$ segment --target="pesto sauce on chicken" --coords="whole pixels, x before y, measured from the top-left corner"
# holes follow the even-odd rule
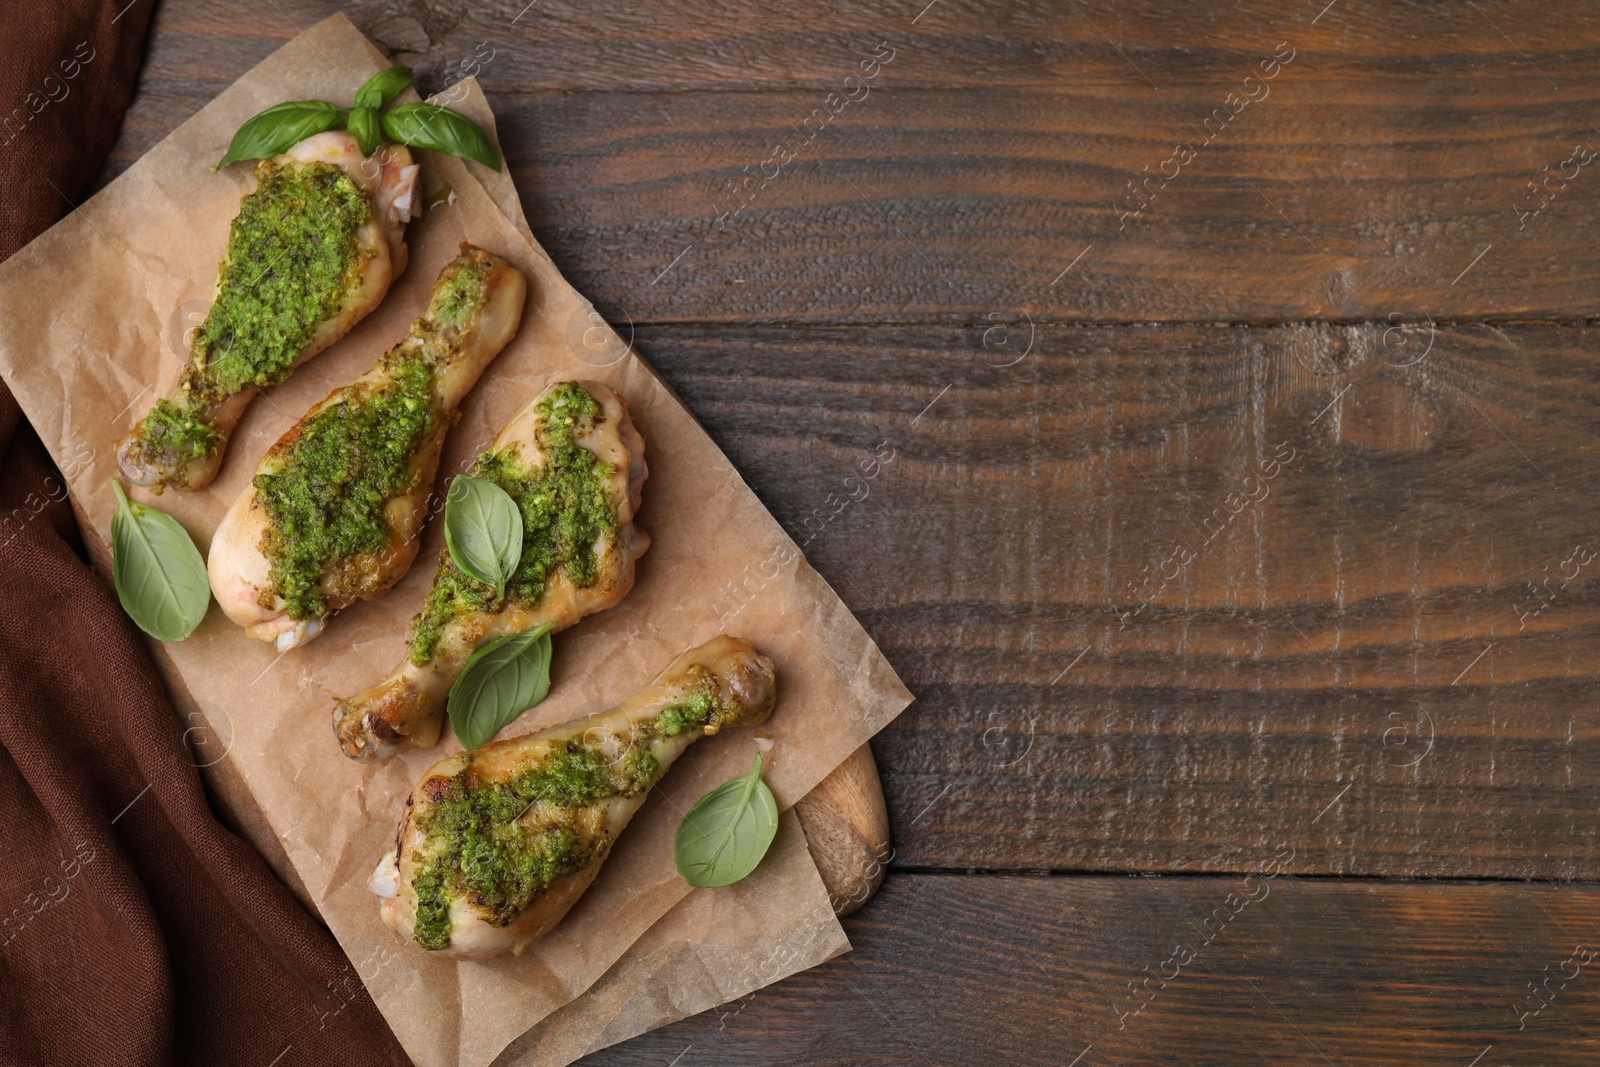
[[[473,756],[451,777],[430,779],[421,787],[429,803],[416,818],[427,840],[426,857],[412,883],[418,895],[413,939],[427,949],[448,947],[452,930],[450,899],[462,893],[497,925],[508,925],[558,878],[588,865],[610,845],[610,833],[586,839],[573,823],[573,812],[614,796],[634,796],[649,790],[662,770],[653,748],[658,740],[698,728],[711,733],[746,710],[736,701],[724,701],[716,677],[701,665],[686,669],[677,699],[663,707],[652,720],[631,726],[621,751],[609,758],[587,739],[570,739],[553,745],[543,759],[510,780],[484,783],[473,766]]]
[[[552,575],[561,570],[579,588],[594,584],[599,564],[593,549],[603,534],[618,530],[618,518],[608,484],[613,468],[575,441],[579,424],[601,416],[601,404],[576,382],[562,382],[538,404],[539,428],[536,435],[545,466],[534,471],[524,465],[513,450],[481,454],[471,473],[496,484],[511,496],[522,511],[524,541],[521,559],[506,588],[506,600],[530,606],[539,602]],[[422,666],[433,655],[448,623],[463,611],[496,609],[496,589],[466,574],[443,552],[435,582],[422,612],[414,619],[410,653],[412,662]]]
[[[181,381],[182,401],[161,399],[140,425],[141,448],[147,456],[181,461],[207,456],[218,447],[223,436],[202,414],[206,407],[248,388],[265,388],[284,380],[322,322],[332,317],[359,285],[361,269],[356,233],[373,219],[371,199],[340,167],[322,161],[281,166],[264,161],[257,168],[258,187],[242,199],[240,211],[231,224],[227,253],[220,267],[217,297],[195,337],[192,354]]]
[[[260,545],[271,565],[269,591],[284,601],[290,619],[318,618],[328,610],[322,580],[332,564],[362,554],[379,552],[392,543],[394,531],[386,510],[391,500],[416,490],[412,457],[443,416],[433,394],[434,368],[427,356],[410,352],[397,357],[383,386],[348,387],[343,398],[306,421],[299,435],[253,479],[258,499],[269,520]]]
[[[611,763],[595,748],[573,739],[553,747],[540,763],[509,781],[480,783],[470,762],[451,779],[434,779],[423,786],[431,802],[418,817],[418,825],[428,839],[429,855],[412,883],[418,896],[413,938],[426,949],[447,947],[452,930],[450,900],[462,892],[497,925],[508,925],[555,880],[587,865],[609,842],[609,837],[586,840],[572,827],[572,811],[616,795],[634,795],[649,788],[660,767],[648,748],[653,737],[644,731],[634,738],[620,758]],[[542,805],[535,820],[522,818],[536,805]]]
[[[705,686],[685,699],[663,708],[658,714],[655,721],[655,729],[661,736],[674,737],[689,729],[705,726],[712,721],[720,706],[714,682],[709,686]]]

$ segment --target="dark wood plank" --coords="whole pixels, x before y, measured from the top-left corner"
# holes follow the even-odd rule
[[[857,950],[839,961],[588,1059],[603,1064],[1475,1064],[1592,1064],[1600,1031],[1592,962],[1561,983],[1596,941],[1597,879],[1600,736],[1592,716],[1600,590],[1589,562],[1533,615],[1537,583],[1600,538],[1595,508],[1600,337],[1589,325],[1599,247],[1591,166],[1520,227],[1516,209],[1595,129],[1600,24],[1585,5],[1512,0],[1456,5],[1078,3],[860,2],[754,8],[695,0],[594,6],[566,0],[417,3],[365,0],[344,9],[433,89],[492,50],[482,71],[535,232],[567,273],[665,374],[877,638],[920,700],[877,742],[901,872],[847,926]],[[143,84],[108,179],[273,48],[340,5],[297,0],[241,9],[223,0],[163,0]],[[1160,167],[1284,40],[1295,59],[1134,217],[1127,184]],[[796,129],[881,40],[896,58],[814,138]],[[1242,878],[1276,858],[1287,873],[1528,878],[1487,884]],[[1230,872],[1206,877],[949,877],[926,869]],[[783,142],[799,154],[736,215],[730,189]],[[1141,612],[1137,585],[1182,543],[1198,550]],[[1268,492],[1208,537],[1205,519],[1263,484]],[[761,581],[723,594],[732,628]],[[1260,480],[1281,442],[1296,458]],[[1179,945],[1195,954],[1163,987]]]
[[[529,10],[537,30],[509,29],[510,10],[355,7],[356,20],[422,68],[426,88],[492,36],[497,58],[486,68],[540,235],[617,320],[978,315],[970,329],[644,331],[640,341],[686,393],[779,515],[801,533],[813,558],[876,630],[923,702],[879,743],[905,864],[936,867],[1228,870],[1288,833],[1318,871],[1592,877],[1595,738],[1578,711],[1593,669],[1594,599],[1587,571],[1524,631],[1513,608],[1590,533],[1582,502],[1593,485],[1593,344],[1591,331],[1453,329],[1413,368],[1424,335],[1384,329],[1440,310],[1408,302],[1374,326],[1069,330],[994,310],[1017,306],[1009,273],[1051,224],[1017,200],[1004,227],[990,225],[984,198],[940,201],[925,224],[883,227],[896,259],[860,247],[862,202],[819,207],[792,181],[798,214],[763,227],[757,277],[730,246],[714,246],[713,268],[738,274],[713,293],[689,258],[653,286],[640,260],[693,210],[677,178],[774,123],[863,32],[905,13],[845,4],[829,20],[777,13],[757,24],[695,7],[642,5],[601,21],[553,2]],[[1125,61],[1082,19],[1028,5],[1005,14],[941,3],[910,36],[939,48],[869,102],[906,121],[827,131],[830,168],[905,166],[934,184],[970,165],[997,188],[1031,196],[1009,168],[1023,155],[1070,191],[1108,138],[1138,145],[1192,89],[1211,85],[1281,16],[1242,5],[1231,19],[1136,5],[1095,22],[1164,88],[1142,102]],[[1420,196],[1441,241],[1462,230],[1453,199],[1412,176],[1423,158],[1505,157],[1509,138],[1550,134],[1564,107],[1531,96],[1519,49],[1560,85],[1588,53],[1566,9],[1501,6],[1522,44],[1471,29],[1478,14],[1451,8],[1391,12],[1382,28],[1335,8],[1333,41],[1299,54],[1261,110],[1284,104],[1303,140],[1276,139],[1266,121],[1219,145],[1253,175],[1330,150],[1305,139],[1342,130],[1331,194],[1399,205]],[[130,158],[288,35],[332,9],[306,2],[236,14],[206,0],[165,4],[121,157]],[[1080,306],[1084,315],[1243,314],[1295,270],[1242,242],[1225,261],[1206,260],[1169,228],[1148,227],[1152,270]],[[1305,457],[1127,628],[1106,605],[1137,606],[1136,586],[1282,442]],[[1546,216],[1519,241],[1519,292],[1584,270],[1585,232]],[[843,480],[880,440],[904,455],[870,486]],[[1487,257],[1455,288],[1477,313],[1494,311]],[[978,253],[941,260],[926,249],[971,224]],[[1210,303],[1195,304],[1169,270],[1203,273]],[[1323,199],[1326,220],[1368,220],[1358,202]],[[1357,93],[1362,122],[1312,120]],[[873,497],[828,521],[814,514],[861,490]],[[1067,94],[1050,106],[1018,106],[1027,94]],[[989,303],[943,296],[983,285]]]
[[[1030,353],[1025,324],[965,329],[641,328],[636,339],[883,647],[919,701],[876,740],[900,865],[925,868],[1214,871],[1248,869],[1283,842],[1297,848],[1302,871],[1391,875],[1593,878],[1600,876],[1600,730],[1591,711],[1600,661],[1600,556],[1600,512],[1600,331],[1586,327],[1438,327],[1435,337],[1369,326],[1037,328]],[[722,591],[731,628],[761,585],[752,574],[743,593]]]
[[[370,0],[347,7],[356,23],[420,70],[425,90],[476,68],[495,108],[534,230],[569,277],[612,317],[637,321],[944,321],[1023,311],[1039,320],[1152,321],[1384,320],[1392,313],[1450,318],[1585,317],[1596,308],[1591,280],[1600,270],[1600,179],[1574,162],[1571,183],[1551,178],[1548,209],[1524,225],[1515,207],[1536,204],[1525,184],[1553,176],[1582,140],[1600,150],[1600,83],[1590,76],[1600,52],[1600,24],[1584,4],[1376,5],[1246,3],[1020,4],[848,2],[783,10],[689,0],[608,5],[603,18],[582,1],[398,4]],[[344,5],[295,0],[241,9],[226,0],[168,0],[161,7],[142,89],[110,173],[128,163],[290,35]],[[881,41],[895,56],[867,84],[844,86]],[[1177,176],[1144,192],[1148,208],[1122,219],[1147,172]],[[1283,41],[1294,57],[1270,82],[1252,82]],[[743,210],[731,186],[760,171]],[[767,162],[781,143],[795,156],[783,168]],[[1174,162],[1179,142],[1196,151],[1192,162]]]
[[[1593,1064],[1600,1055],[1600,999],[1594,996],[1596,928],[1600,889],[1514,884],[1347,883],[1279,877],[1142,879],[891,876],[873,902],[845,924],[856,950],[830,964],[580,1061],[594,1067],[681,1065],[998,1064],[1109,1067],[1170,1063],[1198,1067],[1262,1064],[1541,1067]]]

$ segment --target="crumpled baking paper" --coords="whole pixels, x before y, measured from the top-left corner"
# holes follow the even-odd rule
[[[190,639],[152,648],[210,780],[228,811],[332,930],[408,1052],[419,1064],[486,1064],[508,1049],[514,1062],[556,1063],[750,990],[844,949],[792,812],[769,860],[741,887],[692,891],[674,872],[670,843],[682,811],[713,786],[748,770],[756,740],[736,729],[698,743],[676,765],[624,833],[594,886],[555,931],[518,959],[456,962],[403,942],[383,926],[364,881],[389,844],[407,792],[425,770],[456,747],[455,738],[372,765],[342,757],[331,736],[331,703],[380,677],[404,655],[406,627],[426,596],[443,531],[432,522],[413,571],[384,598],[342,611],[315,642],[283,654],[246,636],[215,607]],[[531,289],[520,333],[470,394],[445,449],[440,478],[464,469],[501,426],[551,379],[576,378],[610,383],[628,399],[651,471],[638,521],[654,538],[627,600],[556,637],[552,694],[502,735],[526,732],[608,708],[643,685],[680,652],[728,629],[751,640],[777,663],[779,706],[762,733],[773,738],[766,778],[785,810],[909,704],[910,697],[870,639],[679,401],[566,281],[502,206],[516,194],[479,165],[422,151],[427,209],[409,228],[410,265],[381,306],[340,342],[254,404],[238,428],[219,478],[200,493],[131,494],[178,518],[201,548],[267,448],[313,404],[369,368],[423,310],[438,272],[466,239],[501,255],[525,272]],[[340,15],[283,46],[170,135],[118,179],[0,267],[0,372],[64,472],[92,558],[108,577],[114,443],[178,377],[189,329],[203,319],[238,200],[254,183],[246,166],[210,172],[240,122],[284,98],[344,100],[387,60]],[[454,105],[488,117],[480,94],[469,84]],[[740,582],[748,603],[730,620],[729,583]]]

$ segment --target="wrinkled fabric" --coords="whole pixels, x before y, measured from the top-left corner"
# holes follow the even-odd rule
[[[59,474],[7,388],[0,384],[0,930],[0,1064],[137,1064],[364,1065],[408,1062],[329,932],[300,906],[251,847],[217,821],[196,768],[217,743],[178,719],[159,681],[143,638],[120,610],[115,594],[87,565]],[[154,0],[56,0],[0,5],[0,110],[0,257],[9,255],[76,205],[112,147],[134,87]],[[40,279],[41,303],[61,280]]]

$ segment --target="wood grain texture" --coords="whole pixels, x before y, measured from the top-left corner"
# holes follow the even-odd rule
[[[1211,87],[1283,10],[1125,5],[1110,13],[938,4],[914,35],[939,47],[900,89],[886,79],[861,105],[913,108],[878,137],[817,139],[835,172],[907,164],[927,183],[971,167],[1012,196],[1008,226],[991,226],[985,197],[931,201],[926,225],[896,224],[894,257],[860,251],[848,211],[813,203],[761,227],[760,263],[803,273],[747,299],[748,282],[705,290],[690,258],[649,278],[629,261],[647,247],[661,268],[686,246],[651,244],[671,229],[673,188],[651,160],[698,168],[820,83],[814,74],[905,11],[858,5],[745,19],[690,5],[630,7],[601,19],[551,0],[528,10],[536,30],[507,29],[516,13],[494,6],[356,5],[356,21],[418,65],[429,89],[489,39],[496,57],[483,69],[539,236],[620,325],[686,317],[720,324],[634,331],[818,566],[863,617],[922,700],[879,744],[902,864],[931,868],[1223,870],[1250,863],[1276,840],[1293,839],[1314,869],[1331,873],[1594,877],[1596,736],[1583,712],[1594,670],[1595,596],[1586,570],[1528,624],[1529,591],[1593,533],[1595,349],[1588,327],[1422,327],[1445,313],[1414,293],[1370,323],[1242,327],[1078,327],[1026,315],[1008,295],[1019,245],[1048,237],[1052,223],[1010,169],[1023,147],[1051,183],[1080,181],[1054,150],[1107,138],[1156,143],[1130,68]],[[1317,201],[1329,221],[1366,226],[1365,203],[1417,204],[1440,241],[1471,231],[1443,164],[1502,158],[1508,139],[1540,133],[1581,95],[1586,26],[1566,8],[1493,5],[1507,43],[1476,10],[1415,5],[1385,12],[1331,9],[1332,38],[1297,55],[1237,133],[1272,149],[1238,161],[1254,177],[1330,150],[1322,133],[1350,131]],[[240,12],[212,0],[165,3],[120,158],[131,158],[327,6],[302,2]],[[1295,272],[1255,247],[1207,259],[1150,216],[1128,224],[1157,244],[1148,271],[1078,309],[1092,317],[1311,313],[1307,303],[1251,304]],[[1518,293],[1590,273],[1579,180],[1516,240]],[[1298,459],[1216,539],[1196,529],[1242,492],[1281,443]],[[1342,126],[1318,119],[1308,140],[1265,125],[1269,108],[1321,107],[1343,92],[1364,101]],[[1142,583],[1193,533],[1206,550],[1125,627]],[[1473,314],[1498,314],[1489,254],[1448,289]],[[1016,93],[1107,92],[1104,106],[1024,107]],[[863,328],[728,327],[730,318],[832,318]],[[862,318],[969,316],[961,325],[864,326]],[[926,247],[971,224],[972,246],[945,260]],[[996,294],[981,315],[953,294],[975,279]],[[1216,299],[1192,300],[1172,271],[1203,274]],[[1334,71],[1297,105],[1291,75]],[[1569,94],[1554,104],[1537,97],[1536,65]],[[860,480],[880,444],[900,457]],[[887,140],[942,131],[902,153]],[[739,263],[732,245],[716,245],[716,269]],[[1228,157],[1241,142],[1226,140],[1195,163]],[[1066,132],[1041,140],[1028,125],[1047,120]],[[989,93],[1013,94],[969,122]]]
[[[1600,732],[1591,708],[1600,661],[1600,558],[1580,567],[1574,547],[1600,548],[1600,330],[1552,326],[1446,327],[1409,333],[1372,326],[1042,328],[968,329],[646,328],[635,338],[868,628],[919,700],[876,741],[895,832],[896,864],[922,868],[1184,871],[1246,869],[1284,841],[1301,851],[1303,870],[1335,874],[1592,878],[1599,874]]]
[[[365,0],[342,8],[434,91],[476,64],[536,234],[562,269],[663,373],[884,649],[919,700],[876,741],[896,849],[885,889],[845,925],[857,949],[833,963],[585,1061],[624,1064],[1438,1064],[1450,1067],[1595,1063],[1600,1027],[1592,964],[1555,993],[1578,945],[1595,948],[1599,879],[1600,733],[1592,705],[1600,659],[1600,559],[1577,564],[1579,545],[1600,548],[1600,334],[1594,326],[1600,168],[1552,179],[1580,141],[1600,149],[1600,21],[1581,3],[1232,3],[865,0],[812,6],[550,0]],[[337,8],[325,0],[162,0],[145,76],[108,179],[289,36]],[[861,99],[815,118],[881,41],[895,50]],[[1264,96],[1233,113],[1228,97],[1283,43],[1295,50]],[[1174,177],[1129,190],[1184,143],[1195,151]],[[1526,879],[1494,882],[1337,881],[1313,875]],[[734,624],[761,584],[749,576],[725,591]],[[1179,944],[1195,955],[1163,989]],[[776,144],[796,155],[770,177]]]
[[[841,917],[851,914],[867,902],[880,885],[892,856],[884,793],[870,746],[865,744],[796,804],[809,850],[828,891],[835,914]]]
[[[1592,279],[1600,270],[1600,178],[1592,165],[1552,179],[1582,140],[1600,150],[1599,23],[1583,5],[1518,2],[1389,5],[1301,3],[1092,3],[852,2],[786,9],[689,0],[608,5],[603,18],[581,0],[499,0],[490,4],[292,0],[244,8],[228,0],[172,0],[161,5],[145,78],[111,171],[128,163],[291,34],[338,9],[419,71],[425,91],[475,69],[493,105],[535,233],[567,276],[615,321],[968,321],[996,312],[1070,321],[1266,321],[1308,318],[1385,321],[1391,313],[1449,318],[1581,318],[1595,313]],[[867,82],[845,85],[882,41],[894,56]],[[1294,55],[1269,82],[1258,80],[1282,42]],[[1149,173],[1140,214],[1121,218]],[[1515,212],[1547,198],[1550,206],[1528,222]],[[1551,179],[1537,201],[1526,185]],[[1196,155],[1171,163],[1180,143]]]
[[[813,971],[582,1060],[586,1067],[661,1066],[680,1056],[679,1067],[1009,1064],[1096,1067],[1287,1065],[1561,1067],[1593,1064],[1600,1053],[1600,1002],[1591,986],[1596,966],[1574,960],[1575,946],[1596,949],[1600,890],[1517,884],[1340,883],[1292,878],[1058,878],[891,876],[878,896],[845,925],[855,950]],[[1128,984],[1140,983],[1147,1005],[1141,1003]],[[1179,967],[1178,945],[1194,955]],[[1578,972],[1565,986],[1553,974]]]

